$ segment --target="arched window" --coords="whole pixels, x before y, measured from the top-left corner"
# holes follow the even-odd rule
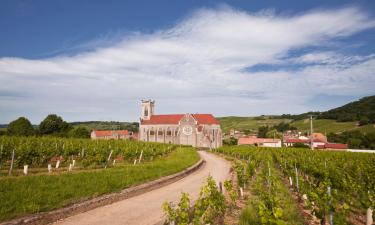
[[[144,116],[148,116],[148,109],[146,107],[144,111]]]

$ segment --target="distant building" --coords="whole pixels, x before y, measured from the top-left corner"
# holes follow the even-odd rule
[[[337,150],[346,150],[348,149],[348,145],[347,144],[337,143],[326,143],[323,145],[318,145],[317,148],[318,149]]]
[[[91,139],[130,139],[133,135],[133,133],[128,131],[129,130],[93,130],[91,133]]]
[[[247,137],[242,137],[238,138],[238,145],[251,145],[263,147],[281,147],[281,141],[280,139],[264,138],[258,138],[255,136],[245,136]]]
[[[196,147],[218,148],[222,146],[222,133],[219,121],[215,119],[212,114],[179,114],[155,115],[154,110],[154,101],[148,100],[142,100],[142,112],[140,120],[139,141],[156,142],[189,145]]]

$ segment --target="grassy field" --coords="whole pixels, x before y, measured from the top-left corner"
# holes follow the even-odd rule
[[[226,133],[227,133],[232,129],[243,131],[244,130],[251,130],[255,132],[257,131],[259,126],[272,126],[278,124],[282,122],[290,122],[290,120],[286,119],[272,119],[268,117],[241,117],[229,116],[231,117],[226,117],[216,118],[220,121],[222,130]]]
[[[193,148],[186,147],[177,149],[164,158],[160,158],[151,162],[143,163],[135,165],[124,165],[111,168],[98,170],[66,173],[58,175],[35,175],[19,177],[8,177],[0,178],[0,221],[34,213],[48,211],[90,198],[113,192],[117,192],[125,188],[149,181],[181,171],[199,161],[199,156]]]

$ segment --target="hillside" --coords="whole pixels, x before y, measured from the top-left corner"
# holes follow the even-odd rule
[[[331,119],[336,120],[340,122],[355,121],[359,121],[365,123],[375,123],[375,96],[371,96],[365,97],[357,101],[352,102],[337,108],[332,109],[325,112],[320,113],[318,118],[323,119]]]
[[[227,117],[218,117],[217,119],[220,121],[223,132],[227,133],[232,129],[243,131],[248,130],[252,132],[257,132],[259,126],[273,126],[278,124],[282,122],[289,122],[292,120],[288,119],[284,119],[276,118],[276,119],[271,116],[249,117],[242,117],[231,116]]]
[[[356,130],[363,132],[375,131],[375,127],[373,125],[375,122],[375,96],[368,96],[370,97],[365,97],[357,101],[349,103],[340,107],[323,112],[309,112],[296,115],[284,114],[280,116],[241,117],[236,117],[232,116],[228,117],[221,117],[217,118],[221,123],[222,128],[225,133],[228,133],[232,129],[243,131],[247,130],[256,132],[259,126],[272,126],[282,122],[288,122],[302,132],[309,131],[310,127],[308,118],[310,114],[314,115],[314,131],[324,133],[340,133],[345,131]]]

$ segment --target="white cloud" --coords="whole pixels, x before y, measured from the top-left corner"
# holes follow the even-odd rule
[[[272,114],[287,112],[302,112],[309,109],[305,103],[318,94],[349,95],[366,95],[374,92],[375,78],[373,74],[375,63],[373,55],[367,56],[348,56],[337,53],[335,49],[323,52],[315,51],[293,59],[287,55],[289,51],[311,46],[319,47],[341,38],[375,27],[375,21],[358,8],[352,7],[333,10],[316,10],[297,15],[277,15],[271,12],[249,13],[226,7],[218,9],[206,9],[197,11],[170,29],[160,30],[150,34],[132,34],[115,44],[72,56],[63,56],[37,60],[32,60],[17,58],[0,58],[0,122],[6,122],[20,115],[28,116],[35,122],[39,122],[47,113],[56,112],[68,120],[88,120],[99,119],[136,120],[138,116],[138,101],[142,98],[153,98],[158,101],[157,110],[164,113],[185,112],[211,112],[218,115],[235,114],[239,115]],[[245,69],[258,64],[273,64],[308,64],[298,71],[283,70],[263,72],[250,72]]]

